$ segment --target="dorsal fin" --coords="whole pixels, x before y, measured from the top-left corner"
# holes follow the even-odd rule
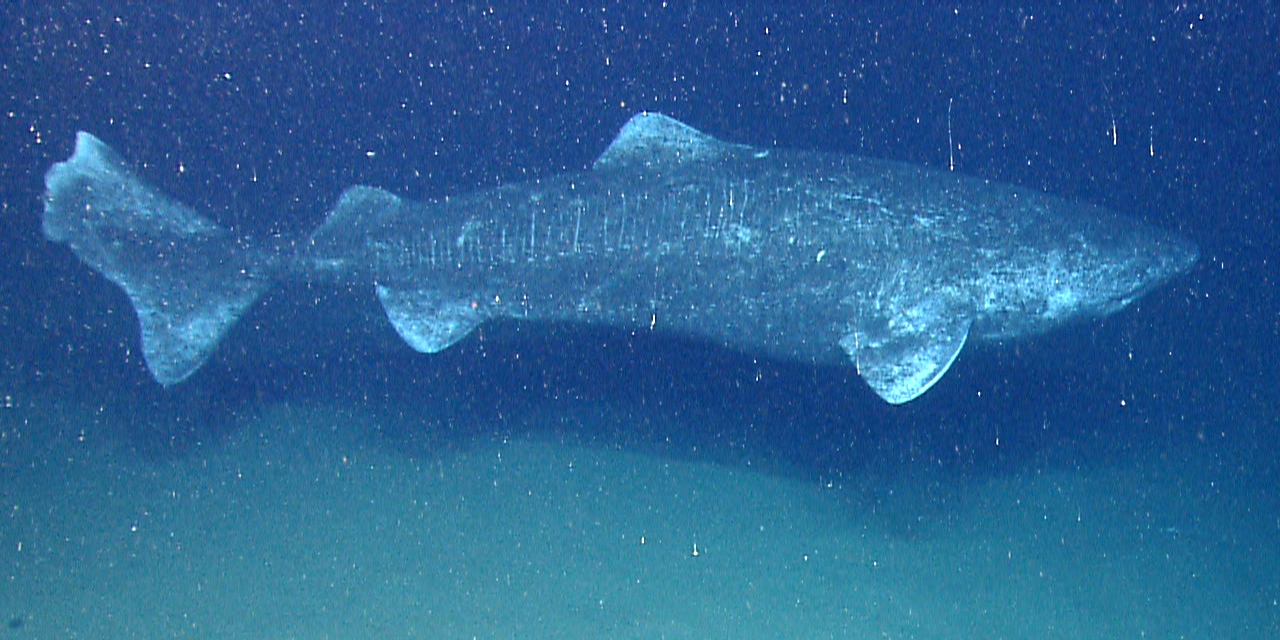
[[[662,164],[712,160],[739,146],[723,142],[663,114],[652,112],[642,112],[632,117],[621,130],[607,149],[598,157],[593,166],[596,170],[634,165],[647,166]]]

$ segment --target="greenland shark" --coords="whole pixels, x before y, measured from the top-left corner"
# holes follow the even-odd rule
[[[178,384],[200,368],[238,317],[276,280],[292,278],[341,286],[372,286],[395,330],[414,351],[436,354],[456,343],[489,318],[509,318],[598,323],[638,330],[662,330],[700,337],[743,351],[814,363],[849,363],[880,398],[897,405],[917,398],[943,377],[969,339],[1002,339],[1041,333],[1071,320],[1111,314],[1197,262],[1197,248],[1185,239],[1102,208],[944,171],[849,155],[759,148],[721,141],[658,113],[635,115],[589,169],[433,201],[413,202],[374,187],[347,188],[316,232],[298,241],[263,244],[245,240],[146,185],[110,147],[88,133],[78,133],[74,155],[47,171],[43,232],[126,292],[137,313],[146,365],[160,385]]]

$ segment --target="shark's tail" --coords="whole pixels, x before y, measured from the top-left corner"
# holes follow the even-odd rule
[[[108,146],[90,134],[80,132],[72,158],[54,165],[45,176],[46,191],[42,230],[50,240],[67,244],[81,260],[121,287],[129,295],[138,316],[145,360],[155,379],[163,385],[178,383],[194,373],[211,355],[223,335],[269,285],[269,265],[262,255],[238,243],[227,231],[181,204],[168,199],[144,184]]]

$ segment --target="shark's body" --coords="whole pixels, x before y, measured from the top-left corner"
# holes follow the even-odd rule
[[[224,332],[274,279],[288,277],[374,286],[395,329],[418,352],[439,352],[494,317],[568,320],[673,331],[705,337],[748,351],[819,363],[852,362],[874,391],[891,404],[915,399],[941,378],[968,339],[1036,334],[1073,318],[1109,314],[1196,262],[1196,248],[1185,240],[1105,210],[1014,187],[897,163],[843,155],[760,149],[722,142],[659,114],[640,114],[631,120],[590,170],[419,204],[367,186],[348,189],[322,226],[299,249],[275,250],[246,247],[192,211],[149,190],[103,143],[82,132],[72,159],[54,166],[46,177],[45,233],[126,290],[138,311],[147,363],[158,382],[171,385],[189,376],[210,356]]]

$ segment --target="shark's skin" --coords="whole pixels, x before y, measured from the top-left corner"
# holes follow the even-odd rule
[[[1037,334],[1075,318],[1106,316],[1196,263],[1197,249],[1184,239],[1109,211],[1036,192],[922,167],[845,155],[755,148],[719,141],[658,113],[635,115],[589,170],[437,201],[413,203],[376,188],[348,188],[321,228],[289,250],[249,247],[190,209],[149,189],[105,144],[81,132],[74,155],[47,172],[44,230],[128,293],[138,313],[147,365],[161,384],[179,383],[200,367],[235,320],[276,278],[292,278],[374,287],[396,331],[416,351],[434,353],[451,346],[487,319],[500,317],[565,320],[678,332],[703,337],[749,352],[816,363],[850,362],[878,395],[894,405],[916,399],[944,374],[967,341]]]

